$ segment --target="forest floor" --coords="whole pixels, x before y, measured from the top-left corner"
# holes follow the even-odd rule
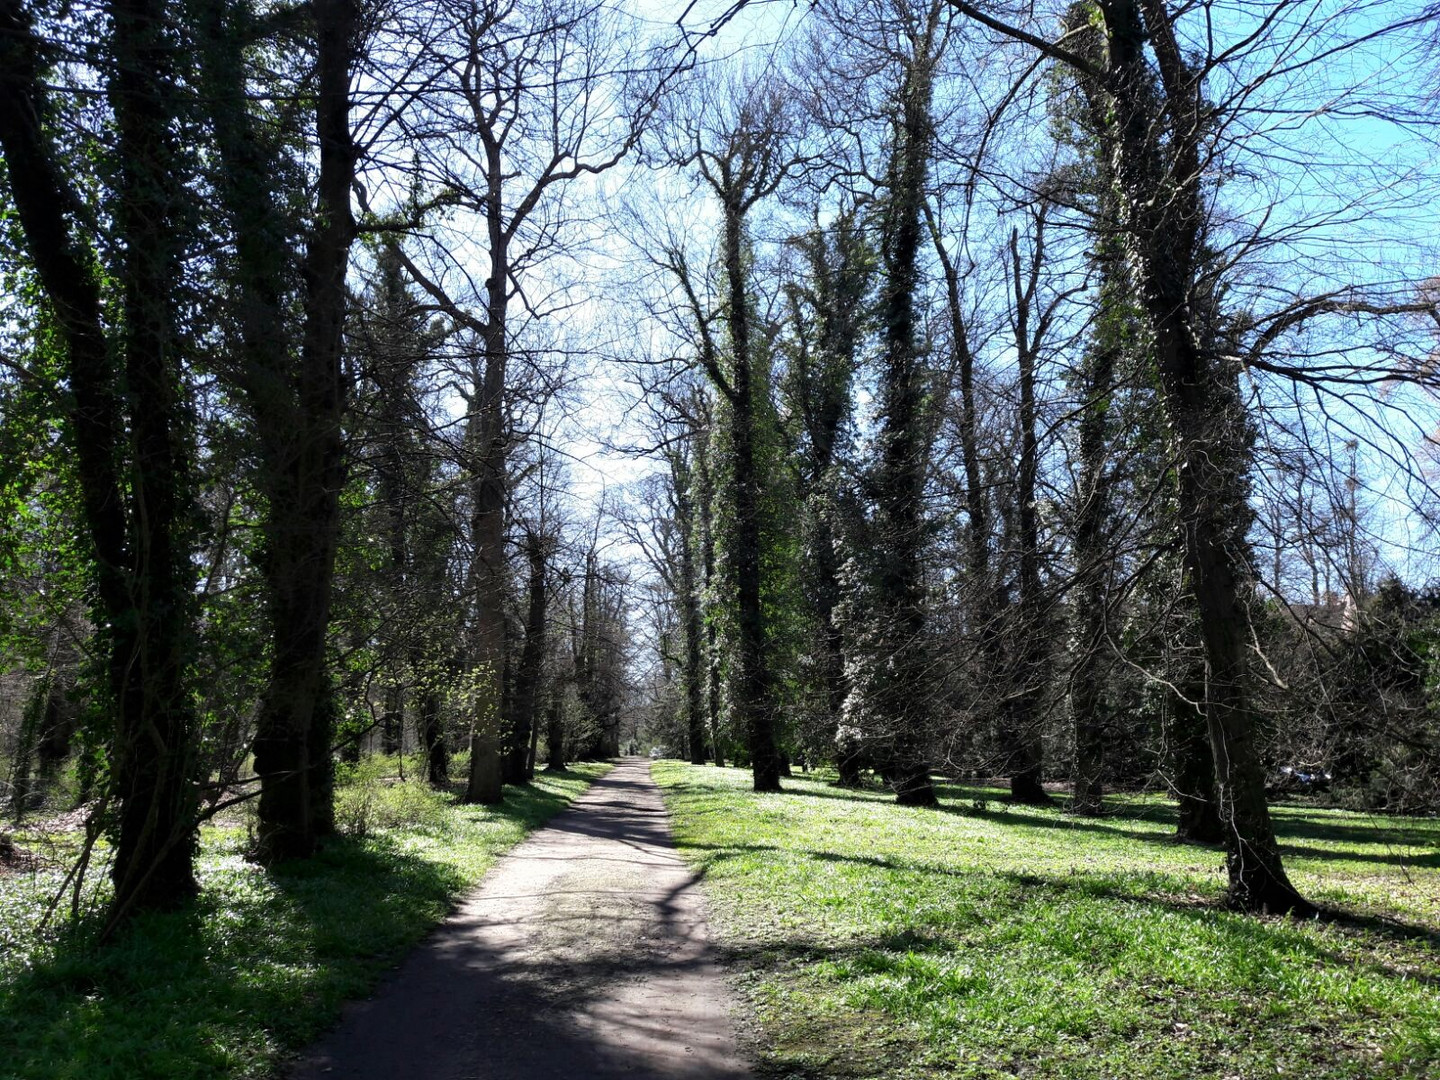
[[[238,810],[203,828],[199,864],[202,895],[182,912],[144,917],[107,947],[93,940],[106,893],[102,849],[81,898],[81,918],[73,925],[60,918],[43,934],[34,930],[83,838],[73,823],[57,819],[15,827],[13,841],[27,853],[24,867],[0,868],[0,1080],[219,1080],[273,1076],[277,1063],[336,1024],[344,1001],[365,995],[471,890],[503,854],[585,791],[609,766],[580,765],[507,791],[503,806],[460,806],[455,793],[436,793],[417,780],[397,781],[394,759],[374,759],[341,774],[336,813],[344,833],[313,859],[266,871],[245,860],[249,829]]]
[[[740,1080],[751,1075],[735,1048],[730,990],[712,957],[697,880],[675,851],[661,797],[644,759],[628,758],[493,868],[479,888],[370,1000],[351,1005],[342,1024],[306,1055],[293,1080],[392,1080],[396,1078],[512,1080],[619,1080]]]
[[[1440,1077],[1440,822],[1279,805],[1274,813],[1291,877],[1305,895],[1339,914],[1328,922],[1248,917],[1224,910],[1222,853],[1173,841],[1174,813],[1159,797],[1112,797],[1102,819],[1009,805],[998,790],[943,784],[940,811],[896,807],[886,793],[837,790],[818,777],[787,780],[784,794],[755,796],[746,771],[664,762],[656,766],[682,854],[705,880],[716,940],[756,1021],[756,1051],[762,1075],[830,1080],[1018,1077],[1075,1080],[1224,1080]]]

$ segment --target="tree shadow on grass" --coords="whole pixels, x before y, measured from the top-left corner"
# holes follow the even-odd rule
[[[1209,931],[1223,925],[1223,934],[1247,952],[1283,940],[1286,947],[1304,952],[1312,960],[1342,967],[1360,967],[1387,978],[1413,980],[1433,988],[1440,988],[1440,973],[1399,968],[1372,958],[1359,959],[1322,946],[1315,938],[1299,933],[1307,920],[1440,954],[1440,929],[1389,917],[1361,914],[1323,906],[1312,920],[1295,919],[1285,916],[1264,917],[1237,913],[1200,899],[1192,901],[1156,896],[1142,897],[1106,884],[1103,877],[1076,875],[1065,878],[1004,871],[1000,875],[1025,886],[1057,893],[1073,893],[1166,910],[1193,921],[1197,931],[1203,926]]]
[[[1392,851],[1381,852],[1369,851],[1337,851],[1333,849],[1311,847],[1290,843],[1282,832],[1280,838],[1282,856],[1287,858],[1368,863],[1411,869],[1440,869],[1440,850],[1420,854]],[[1411,847],[1415,844],[1411,842],[1401,846]]]
[[[789,848],[771,844],[742,843],[738,844],[687,844],[686,849],[704,852],[700,860],[707,870],[714,862],[750,855],[770,853],[802,856],[813,860],[922,875],[939,875],[959,881],[972,881],[981,878],[1004,882],[1016,889],[1016,900],[1023,900],[1027,890],[1040,889],[1174,912],[1209,924],[1218,916],[1255,937],[1254,941],[1297,927],[1301,920],[1247,916],[1230,911],[1219,897],[1177,898],[1183,884],[1176,882],[1176,895],[1152,895],[1121,886],[1120,882],[1150,880],[1133,873],[1070,873],[1063,876],[942,865],[901,857],[849,854],[825,850]],[[1321,908],[1319,922],[1440,953],[1440,929],[1392,917],[1358,913],[1336,908]],[[1390,977],[1417,978],[1429,985],[1440,986],[1440,977],[1403,971],[1375,962],[1371,966]],[[1318,958],[1346,965],[1353,961],[1307,944]]]
[[[51,954],[0,991],[0,1058],[26,1076],[206,1078],[232,1072],[235,1052],[255,1054],[257,1037],[267,1035],[281,1045],[299,1045],[335,1018],[341,998],[359,993],[424,930],[435,907],[444,905],[463,883],[455,871],[371,842],[338,841],[304,864],[240,871],[180,911],[139,917],[107,946],[94,945],[94,926],[78,926]]]
[[[1313,960],[1343,967],[1359,965],[1385,977],[1415,980],[1432,987],[1440,987],[1440,975],[1396,967],[1379,960],[1343,955],[1302,932],[1307,920],[1244,915],[1227,909],[1219,898],[1139,893],[1120,884],[1133,875],[1123,873],[1069,873],[1062,876],[1018,871],[947,867],[913,861],[819,851],[796,851],[763,844],[686,845],[710,852],[708,863],[746,854],[769,852],[802,855],[815,860],[974,882],[982,879],[1003,884],[1010,895],[1002,908],[1006,916],[1019,916],[1029,904],[1046,903],[1058,896],[1075,896],[1118,903],[1145,911],[1168,912],[1194,924],[1186,939],[1197,933],[1223,936],[1238,954],[1283,942],[1285,947],[1302,951]],[[911,927],[838,947],[799,937],[787,944],[768,939],[753,946],[754,952],[772,959],[801,960],[833,959],[859,948],[906,949],[953,948],[956,944],[938,933]],[[1315,922],[1440,955],[1440,928],[1389,917],[1323,908]],[[976,896],[988,911],[999,902],[992,894]],[[976,925],[990,926],[992,919],[977,908],[974,913]],[[732,958],[741,963],[755,959],[741,948]]]
[[[1315,1014],[1302,986],[1275,992],[1267,973],[1287,968],[1301,972],[1328,968],[1343,973],[1357,968],[1378,979],[1440,987],[1440,978],[1427,969],[1423,951],[1383,958],[1370,950],[1362,936],[1351,949],[1288,918],[1252,918],[1223,910],[1217,904],[1162,897],[1138,897],[1096,876],[1067,877],[1004,872],[992,875],[1012,891],[1007,896],[986,895],[968,920],[896,928],[893,923],[872,933],[854,933],[840,941],[823,941],[801,929],[724,946],[725,960],[732,965],[785,980],[800,977],[805,968],[825,963],[824,980],[841,984],[889,973],[903,980],[924,969],[909,962],[909,956],[952,957],[968,969],[980,971],[1015,954],[1017,939],[1025,942],[1021,952],[1028,966],[1043,968],[1079,962],[1097,975],[1096,993],[1123,993],[1126,986],[1145,985],[1157,998],[1213,1011],[1229,1030],[1235,999],[1271,996],[1294,1007],[1298,1036]],[[1116,923],[1102,914],[1094,936],[1077,930],[1088,917],[1070,906],[1052,929],[1043,925],[1035,932],[1019,928],[1040,908],[1075,895],[1111,902],[1135,913],[1121,917],[1119,925],[1165,913],[1169,922],[1164,933],[1182,948],[1192,949],[1211,974],[1189,977],[1183,964],[1177,976],[1158,962],[1153,975],[1143,974],[1153,956],[1144,939],[1126,942],[1130,958],[1105,953],[1103,926]],[[831,1070],[845,1061],[825,1059],[822,1051],[850,1034],[850,1025],[841,1018],[828,1038],[822,1030],[801,1039],[801,1055],[816,1054],[815,1063],[794,1068],[795,1039],[787,1035],[780,1045],[789,1075],[819,1078],[848,1075]],[[1433,928],[1339,914],[1326,920],[1343,929],[1378,935],[1419,950],[1440,948]],[[1349,1018],[1369,1028],[1375,1021],[1363,1007]],[[916,1028],[901,1021],[884,1024],[902,1032]],[[1283,1010],[1264,1024],[1285,1023]],[[1125,975],[1107,976],[1111,962]],[[795,992],[793,1000],[806,1001],[807,993]]]
[[[1173,807],[1149,806],[1139,809],[1127,803],[1109,803],[1109,812],[1101,819],[1015,809],[1008,804],[974,796],[991,794],[990,789],[948,784],[942,786],[942,804],[930,811],[1019,828],[1076,831],[1170,847],[1184,842],[1169,834],[1149,829],[1127,828],[1117,823],[1129,821],[1166,826],[1173,830],[1177,815]],[[1277,813],[1276,828],[1284,854],[1313,859],[1362,862],[1414,868],[1440,868],[1440,849],[1419,855],[1390,850],[1383,853],[1325,849],[1295,845],[1293,839],[1309,839],[1344,844],[1395,847],[1435,846],[1433,832],[1419,828],[1413,835],[1392,827],[1360,821],[1338,823],[1318,822]],[[839,788],[817,789],[809,787],[787,789],[785,795],[887,805],[884,791]]]
[[[457,868],[407,852],[393,839],[379,835],[362,841],[337,836],[312,858],[262,870],[233,855],[223,858],[224,869],[205,868],[206,886],[200,897],[179,911],[139,917],[107,946],[96,946],[94,921],[76,926],[43,959],[0,989],[0,1071],[35,1077],[82,1075],[99,1080],[161,1075],[169,1080],[204,1080],[233,1073],[241,1060],[263,1060],[279,1049],[299,1047],[334,1023],[343,1000],[363,994],[413,947],[471,885]],[[523,784],[506,790],[505,803],[485,809],[486,815],[533,828],[569,803],[565,796]]]

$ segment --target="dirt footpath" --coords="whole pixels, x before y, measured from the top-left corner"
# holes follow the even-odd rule
[[[291,1079],[458,1080],[652,1080],[737,1080],[751,1075],[735,1047],[729,990],[711,958],[701,897],[693,875],[677,856],[659,793],[644,759],[627,758],[566,809],[495,865],[476,893],[383,984],[372,999],[349,1006],[339,1027],[303,1057]]]

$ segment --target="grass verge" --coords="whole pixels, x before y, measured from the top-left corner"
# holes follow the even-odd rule
[[[208,827],[202,831],[201,898],[182,912],[141,918],[112,945],[96,949],[90,923],[42,939],[33,934],[36,913],[58,880],[58,869],[0,876],[0,1077],[50,1080],[63,1078],[197,1080],[267,1076],[284,1053],[305,1044],[332,1025],[344,1000],[362,995],[443,917],[499,856],[581,793],[608,765],[578,765],[560,774],[540,773],[532,785],[508,789],[502,807],[470,807],[416,784],[380,784],[374,775],[361,775],[340,790],[340,811],[350,817],[354,835],[337,839],[311,860],[265,871],[244,860],[244,826]]]
[[[747,772],[667,763],[656,766],[683,855],[704,874],[717,935],[755,1012],[762,1073],[795,1078],[1047,1078],[1081,1080],[1440,1077],[1440,823],[1279,806],[1275,814],[1294,881],[1307,896],[1348,913],[1333,923],[1245,917],[1221,909],[1222,861],[1218,851],[1174,843],[1171,812],[1156,799],[1114,799],[1107,817],[1091,821],[1002,803],[998,792],[942,787],[942,811],[900,808],[880,792],[844,792],[815,779],[788,780],[785,794],[755,796]]]

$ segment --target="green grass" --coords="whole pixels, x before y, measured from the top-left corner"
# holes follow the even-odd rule
[[[32,928],[44,897],[58,881],[58,870],[0,876],[0,1077],[197,1080],[267,1076],[283,1054],[308,1042],[333,1023],[344,1000],[362,995],[449,911],[454,899],[473,886],[497,857],[583,791],[608,766],[580,765],[562,774],[540,774],[532,786],[507,789],[506,803],[498,808],[467,807],[415,784],[392,785],[364,771],[340,792],[340,815],[365,836],[339,838],[311,860],[267,872],[244,860],[244,827],[208,827],[203,831],[200,864],[203,896],[184,912],[143,918],[108,947],[93,946],[93,920],[63,933],[37,938]]]
[[[1172,842],[1173,816],[1156,798],[1113,799],[1105,819],[1087,820],[1002,803],[997,793],[942,787],[942,811],[898,808],[881,792],[851,793],[797,777],[781,795],[754,796],[747,772],[664,763],[657,766],[682,852],[704,875],[717,934],[754,1012],[756,1049],[764,1074],[802,1078],[1037,1077],[1076,1080],[1440,1077],[1440,822],[1283,807],[1275,811],[1293,879],[1305,895],[1348,914],[1326,923],[1239,916],[1221,908],[1222,858],[1215,850]]]

